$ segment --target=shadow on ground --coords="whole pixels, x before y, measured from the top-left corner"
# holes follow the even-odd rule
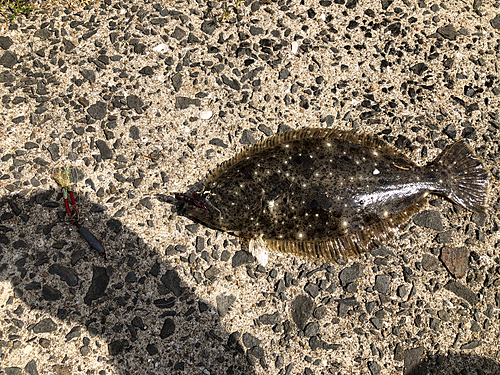
[[[0,334],[0,361],[10,367],[3,369],[6,373],[21,373],[21,368],[32,375],[38,372],[65,373],[86,372],[95,373],[101,369],[94,364],[86,367],[86,356],[93,354],[103,365],[121,374],[201,373],[222,374],[254,374],[235,335],[230,336],[220,324],[216,308],[194,294],[193,290],[185,285],[176,270],[175,264],[165,263],[160,256],[166,249],[151,249],[137,233],[130,232],[119,219],[109,217],[102,207],[90,201],[78,200],[79,208],[91,218],[85,225],[105,246],[107,254],[106,260],[92,250],[68,222],[64,210],[64,204],[59,190],[41,190],[28,197],[4,197],[0,199],[0,281],[8,281],[12,284],[14,297],[10,296],[2,304],[6,326]],[[55,353],[76,339],[80,358],[78,368],[71,368],[62,355],[55,355],[46,363],[27,355],[24,364],[9,362],[16,355],[15,351],[29,343],[44,352]],[[107,350],[95,342],[102,338],[107,344]]]
[[[500,374],[500,364],[490,359],[471,354],[460,353],[449,355],[429,355],[425,360],[417,362],[405,361],[405,367],[402,375],[442,375],[446,374],[455,375],[493,375]]]

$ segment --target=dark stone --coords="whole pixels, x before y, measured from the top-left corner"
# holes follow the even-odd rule
[[[414,65],[409,69],[414,73],[420,76],[427,70],[428,70],[428,66],[424,63],[418,63]]]
[[[176,27],[173,32],[171,36],[172,37],[180,41],[181,40],[186,36],[186,31],[185,31],[177,26]]]
[[[180,89],[182,85],[182,75],[179,71],[179,73],[174,74],[171,79],[173,87],[177,93]]]
[[[107,228],[114,232],[115,233],[120,233],[122,229],[122,224],[119,220],[111,218],[106,223]]]
[[[204,250],[205,246],[205,239],[203,237],[199,236],[197,236],[196,239],[196,245],[195,245],[197,253],[198,252],[202,252]]]
[[[222,317],[226,315],[234,302],[235,302],[236,298],[235,296],[231,294],[228,295],[220,293],[222,294],[217,295],[216,300],[217,307],[217,311],[220,317]]]
[[[429,272],[433,271],[437,271],[440,267],[441,265],[438,259],[438,258],[431,254],[423,254],[422,259],[422,266],[425,271]]]
[[[316,319],[320,320],[324,318],[326,315],[328,311],[328,309],[326,306],[322,305],[314,309],[313,315]]]
[[[146,197],[139,200],[139,204],[146,208],[151,210],[153,207],[153,205],[149,197]]]
[[[76,286],[78,283],[78,278],[74,271],[72,269],[62,266],[58,264],[52,264],[49,268],[48,270],[50,274],[54,275],[55,274],[59,276],[61,280],[65,282],[68,286]]]
[[[209,280],[214,278],[218,275],[220,271],[214,266],[212,265],[204,272],[204,276]]]
[[[229,335],[227,342],[227,346],[232,349],[235,349],[241,336],[241,334],[239,331],[235,331]]]
[[[30,375],[36,375],[40,374],[38,373],[36,361],[33,359],[27,363],[24,368],[24,371],[28,373]]]
[[[109,65],[110,61],[109,57],[106,55],[102,54],[100,55],[99,55],[97,60],[101,62],[106,65]]]
[[[397,289],[397,293],[398,297],[403,298],[406,296],[407,292],[406,286],[404,285],[400,285]]]
[[[56,323],[50,318],[46,318],[35,324],[33,328],[33,332],[37,334],[42,333],[48,333],[56,331],[58,327]]]
[[[102,120],[106,115],[107,109],[107,105],[105,102],[99,101],[94,104],[88,107],[87,111],[89,115],[93,118],[97,120]]]
[[[370,321],[375,328],[375,329],[380,330],[382,328],[383,324],[382,320],[376,317],[372,317],[370,320]]]
[[[267,126],[263,124],[260,124],[257,128],[267,136],[269,137],[270,136],[273,134],[272,129]]]
[[[237,91],[241,90],[241,86],[239,82],[236,78],[232,79],[226,76],[227,75],[222,75],[221,77],[224,84],[228,85],[228,86]]]
[[[13,42],[10,37],[4,36],[0,36],[0,48],[4,49],[5,50],[9,49]]]
[[[242,250],[240,250],[235,253],[232,259],[232,267],[235,268],[245,264],[249,264],[254,263],[255,260],[252,254],[246,251]]]
[[[437,31],[440,35],[447,39],[452,40],[456,40],[456,38],[458,34],[453,25],[452,24],[448,24],[448,25],[438,28]]]
[[[134,95],[129,95],[126,99],[127,106],[131,109],[136,109],[141,107],[145,104],[143,102],[138,96]]]
[[[227,148],[228,146],[229,145],[225,144],[223,140],[218,138],[212,138],[209,142],[209,144],[214,145],[221,147]]]
[[[15,81],[15,76],[11,74],[8,70],[4,70],[6,71],[0,72],[0,83],[10,83]]]
[[[113,155],[113,153],[112,151],[106,143],[105,141],[101,140],[97,140],[96,143],[96,145],[100,152],[101,158],[104,160],[108,159],[112,159]]]
[[[279,79],[280,79],[284,80],[290,76],[290,74],[289,70],[285,69],[284,69],[279,72]]]
[[[134,52],[138,54],[144,54],[147,47],[144,43],[139,43],[134,46]]]
[[[202,23],[201,28],[201,30],[205,33],[209,35],[212,35],[216,28],[217,28],[218,24],[217,20],[213,19],[209,19],[211,20],[206,20]]]
[[[312,313],[314,306],[314,302],[311,298],[306,295],[298,295],[292,303],[291,308],[291,313],[292,319],[298,328],[299,330],[303,330],[306,324]]]
[[[423,375],[427,373],[427,363],[424,359],[424,347],[418,347],[416,348],[409,349],[404,352],[404,366],[403,375]]]
[[[479,298],[477,294],[473,292],[470,288],[463,284],[457,281],[451,280],[443,287],[450,291],[459,297],[462,298],[468,302],[473,306],[479,302]]]
[[[441,251],[440,258],[442,262],[447,269],[455,278],[459,278],[464,277],[468,269],[469,261],[469,251],[466,247],[454,248],[447,247],[443,247]]]
[[[195,34],[191,33],[190,32],[187,39],[188,43],[195,44],[200,43],[201,41]]]
[[[312,298],[316,298],[319,294],[319,288],[317,284],[309,282],[309,284],[308,282],[304,288],[304,292],[305,290]]]
[[[59,150],[59,146],[54,142],[52,142],[47,148],[47,149],[49,152],[53,161],[57,161],[60,157]]]
[[[161,26],[169,22],[167,18],[152,18],[150,21],[151,24],[154,25],[159,25]]]
[[[24,122],[25,118],[25,116],[20,116],[13,118],[11,121],[15,124],[19,124],[23,122]]]
[[[134,125],[135,126],[131,126],[129,130],[129,137],[134,140],[139,140],[140,138],[139,128],[138,127]]]
[[[93,301],[98,299],[102,297],[109,283],[109,277],[107,273],[105,268],[96,266],[93,266],[93,272],[92,281],[88,291],[85,297],[84,296],[84,301],[87,305],[91,305]]]
[[[75,49],[76,47],[75,43],[74,45],[70,40],[64,39],[63,41],[64,49],[65,53],[69,53]]]
[[[360,264],[356,262],[351,267],[347,267],[342,270],[339,275],[340,281],[341,281],[341,285],[344,286],[344,287],[353,282],[363,275],[363,273],[362,268]]]
[[[349,9],[354,9],[356,6],[358,2],[358,0],[346,0],[345,5],[346,8]]]
[[[436,241],[441,244],[445,244],[451,242],[453,234],[453,231],[448,231],[439,233],[436,237]]]
[[[338,316],[341,317],[345,317],[350,308],[353,307],[358,306],[359,304],[355,297],[348,297],[350,298],[346,298],[337,300],[338,304]]]
[[[170,318],[165,319],[165,320],[160,333],[160,338],[164,339],[170,336],[174,333],[175,329],[175,325],[174,321]]]
[[[264,29],[260,27],[258,27],[251,25],[250,28],[250,34],[254,36],[263,34],[264,33]],[[1,42],[0,44],[1,46]]]
[[[239,141],[242,144],[248,145],[250,144],[254,144],[258,141],[256,141],[253,134],[250,130],[246,129],[244,129],[241,137]]]
[[[139,70],[139,73],[143,75],[151,76],[155,73],[154,72],[151,66],[146,66]]]
[[[159,351],[155,345],[153,344],[148,344],[146,347],[146,349],[149,354],[149,355],[153,356],[159,353]]]
[[[15,53],[8,51],[6,51],[0,58],[0,65],[2,65],[7,68],[12,68],[19,62]]]
[[[181,280],[176,271],[174,270],[167,270],[165,274],[161,277],[161,281],[167,289],[171,291],[174,295],[178,297],[181,296],[184,290],[185,289],[181,287]]]
[[[250,348],[257,346],[258,346],[261,344],[261,340],[254,336],[249,333],[244,333],[242,337],[242,341],[245,347]]]
[[[44,285],[42,289],[42,296],[44,300],[49,301],[56,301],[58,300],[62,297],[62,293],[58,290],[47,285]]]
[[[309,342],[310,348],[314,351],[319,348],[319,349],[330,350],[336,350],[342,345],[336,344],[330,344],[322,340],[317,336],[314,336],[310,338]]]
[[[73,339],[81,336],[81,328],[80,326],[76,326],[71,329],[71,330],[65,337],[66,342],[68,342]]]
[[[381,367],[377,362],[373,361],[369,361],[368,364],[368,369],[369,369],[371,374],[374,375],[380,375],[381,371]]]
[[[38,149],[39,147],[39,145],[37,143],[33,142],[26,142],[24,146],[25,149],[27,150],[34,149]]]
[[[307,324],[304,329],[304,335],[307,337],[312,337],[317,335],[319,331],[319,323],[315,321],[314,321]]]
[[[375,279],[374,291],[375,290],[379,292],[379,293],[386,294],[389,292],[390,286],[389,280],[387,276],[385,275],[377,275]]]
[[[462,345],[461,345],[460,349],[465,350],[469,350],[474,349],[482,345],[482,342],[480,341],[474,340],[472,341],[471,341]]]
[[[436,318],[431,317],[429,320],[429,327],[435,331],[439,331],[440,329],[440,320]]]
[[[180,97],[176,97],[175,108],[178,109],[186,109],[190,106],[193,105],[199,107],[200,107],[201,103],[200,99],[197,98],[193,99],[186,97],[178,96]]]
[[[263,349],[259,346],[255,346],[250,349],[249,349],[247,353],[253,356],[258,359],[263,358],[265,353]]]
[[[110,355],[115,356],[121,353],[126,349],[128,342],[127,340],[116,340],[108,344],[108,350]]]
[[[443,231],[443,226],[441,216],[439,212],[430,210],[426,210],[421,212],[414,216],[413,220],[414,224],[427,228],[433,229],[437,231]]]
[[[280,316],[279,312],[276,312],[272,314],[264,314],[259,317],[259,321],[263,324],[268,325],[272,325],[276,324],[280,322]]]
[[[494,18],[490,20],[490,22],[491,26],[495,29],[500,30],[500,14],[497,14]]]

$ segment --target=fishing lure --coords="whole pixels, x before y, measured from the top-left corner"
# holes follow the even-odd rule
[[[440,194],[471,211],[486,213],[490,175],[471,149],[461,140],[446,149],[430,164],[420,167],[376,137],[356,132],[331,129],[305,128],[273,136],[233,157],[208,177],[204,188],[190,195],[178,193],[175,198],[188,204],[187,211],[190,216],[211,227],[231,232],[240,237],[250,239],[250,250],[266,247],[283,252],[331,261],[369,251],[396,234],[401,226],[424,207],[428,194]]]
[[[78,181],[78,169],[74,167],[60,167],[53,170],[52,176],[57,183],[61,185],[66,212],[68,214],[70,223],[75,226],[80,234],[87,242],[94,249],[106,259],[105,249],[97,238],[87,229],[80,224],[79,216],[79,212],[77,208],[72,187],[72,183]],[[72,211],[70,205],[69,200],[71,201]]]

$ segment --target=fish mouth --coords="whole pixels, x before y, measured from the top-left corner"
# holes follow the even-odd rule
[[[193,192],[190,197],[188,194],[179,193],[175,193],[175,199],[186,203],[192,206],[200,208],[210,213],[210,211],[204,203],[196,198],[194,192]]]
[[[175,194],[175,199],[183,202],[187,204],[187,214],[193,218],[205,224],[213,227],[217,229],[221,229],[221,225],[220,221],[221,215],[220,211],[216,208],[208,201],[199,199],[198,195],[194,191],[192,194],[188,194],[178,193]]]

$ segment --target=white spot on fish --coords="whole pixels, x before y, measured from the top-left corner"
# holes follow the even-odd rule
[[[275,203],[275,202],[276,201],[272,200],[268,202],[268,205],[270,212],[273,212],[274,207]]]
[[[376,175],[380,174],[380,171],[377,169],[376,168],[373,172],[374,175]]]

